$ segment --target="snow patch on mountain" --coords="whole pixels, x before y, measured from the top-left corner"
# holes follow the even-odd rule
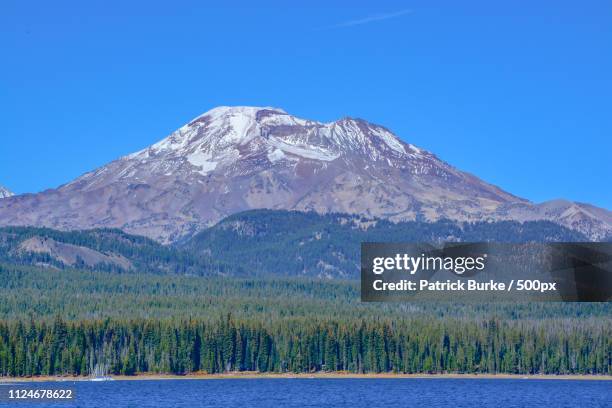
[[[405,155],[406,151],[403,144],[393,135],[389,132],[383,129],[379,128],[372,129],[372,133],[383,140],[388,146],[397,152]]]
[[[286,158],[286,156],[282,150],[278,148],[277,148],[269,152],[267,156],[270,162],[274,163],[284,159]]]
[[[14,196],[14,193],[4,187],[0,186],[0,199],[9,197]]]
[[[187,160],[193,165],[200,168],[199,172],[204,175],[205,175],[214,170],[218,164],[218,162],[213,160],[210,153],[199,151],[197,151],[187,156]]]
[[[319,146],[311,145],[302,145],[292,144],[273,137],[269,139],[271,145],[284,153],[287,153],[304,158],[323,161],[332,161],[338,158],[340,154],[336,154],[329,150]]]

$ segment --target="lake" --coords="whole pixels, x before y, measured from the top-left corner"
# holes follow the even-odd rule
[[[384,406],[397,407],[526,407],[554,407],[583,408],[612,407],[612,381],[511,379],[442,379],[241,379],[219,380],[164,380],[85,382],[18,383],[14,388],[74,388],[76,396],[76,401],[55,403],[41,402],[26,402],[12,403],[0,402],[0,406],[39,407],[88,407],[105,408],[134,407],[234,407],[256,408],[329,407],[371,408]],[[10,386],[0,385],[4,389]]]

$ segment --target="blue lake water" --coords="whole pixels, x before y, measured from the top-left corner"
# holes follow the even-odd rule
[[[38,402],[24,402],[12,403],[0,402],[0,406],[39,407],[94,407],[98,408],[143,407],[241,407],[249,408],[336,407],[364,408],[385,407],[544,407],[592,408],[612,407],[612,381],[507,379],[273,379],[185,380],[29,383],[16,384],[20,388],[74,388],[76,395],[76,401],[58,403]],[[0,385],[3,389],[8,385]]]

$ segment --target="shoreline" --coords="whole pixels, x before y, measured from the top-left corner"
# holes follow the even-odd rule
[[[487,379],[510,380],[514,379],[533,380],[585,380],[612,381],[612,375],[582,375],[572,374],[564,375],[542,374],[529,375],[513,374],[460,374],[456,373],[434,374],[406,374],[384,373],[363,374],[338,372],[322,373],[268,373],[246,372],[237,372],[219,374],[193,373],[184,375],[162,374],[140,374],[131,376],[121,375],[111,375],[107,377],[113,380],[124,381],[173,380],[209,380],[256,379],[477,379]],[[76,376],[37,376],[33,377],[0,377],[0,383],[57,382],[80,381],[89,381],[92,377]]]

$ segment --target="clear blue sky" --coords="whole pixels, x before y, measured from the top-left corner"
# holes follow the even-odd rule
[[[287,2],[227,2],[177,1],[4,1],[0,7],[0,132],[0,183],[17,192],[34,192],[59,185],[120,156],[152,144],[197,115],[217,105],[272,105],[302,117],[326,121],[349,115],[386,125],[406,141],[430,150],[443,159],[509,191],[537,202],[562,196],[612,209],[612,1],[434,1],[306,2],[299,7]]]

